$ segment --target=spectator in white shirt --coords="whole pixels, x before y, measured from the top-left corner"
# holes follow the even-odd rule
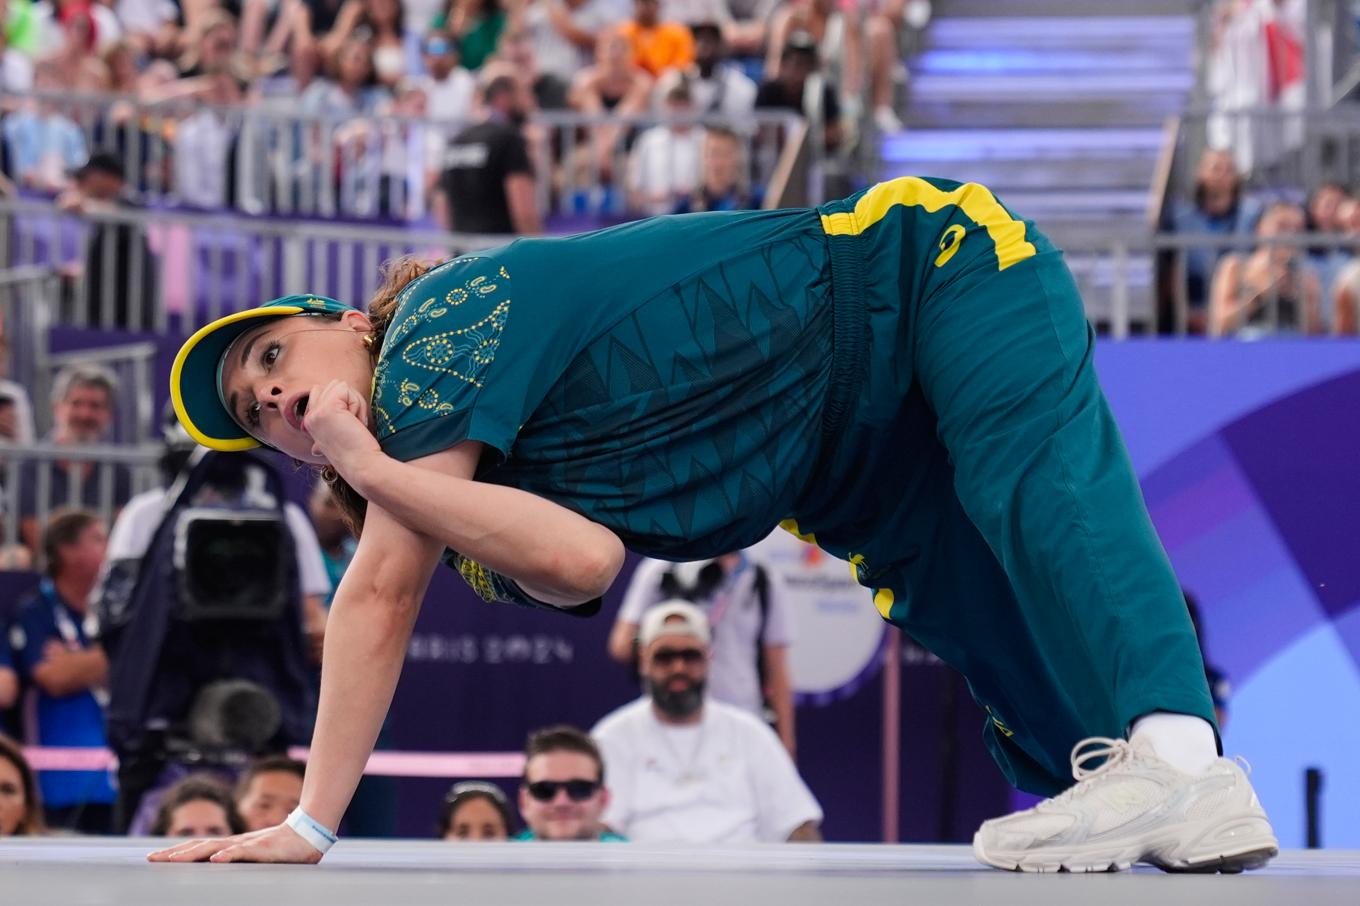
[[[713,636],[707,690],[712,699],[737,707],[763,720],[768,706],[780,737],[791,755],[796,751],[792,684],[787,664],[787,652],[793,636],[784,581],[747,552],[735,552],[706,562],[674,563],[651,559],[642,560],[632,575],[609,640],[609,653],[615,660],[625,663],[636,661],[638,630],[648,609],[670,600],[686,600],[705,612]]]
[[[524,26],[532,39],[541,71],[570,84],[577,72],[589,66],[594,60],[596,45],[600,34],[628,18],[628,14],[606,0],[529,0],[523,12]]]
[[[629,159],[627,187],[631,209],[647,216],[671,213],[680,200],[689,196],[698,183],[700,172],[700,154],[704,131],[693,122],[694,108],[688,79],[681,79],[667,92],[664,115],[673,120],[648,129],[638,139]]]
[[[418,82],[426,94],[428,116],[443,126],[454,120],[462,127],[469,120],[476,89],[476,78],[461,66],[456,43],[446,31],[433,31],[426,36],[422,45],[424,67],[427,75]],[[451,128],[448,133],[456,132],[458,128]]]
[[[685,25],[692,25],[702,22],[710,22],[727,23],[733,21],[726,0],[662,0],[662,21],[675,22]]]
[[[710,655],[710,627],[702,611],[690,604],[677,601],[652,608],[643,618],[640,635],[642,669],[648,695],[605,716],[591,733],[603,752],[612,797],[603,820],[611,829],[637,842],[733,843],[746,842],[820,841],[822,811],[773,731],[749,712],[704,698]]]
[[[34,65],[32,59],[22,51],[8,46],[8,39],[3,29],[0,29],[0,87],[7,93],[21,93],[30,91],[33,87],[34,75]]]

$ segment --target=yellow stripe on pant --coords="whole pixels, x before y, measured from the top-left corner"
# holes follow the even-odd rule
[[[954,206],[987,231],[995,247],[999,270],[1004,270],[1014,264],[1037,254],[1034,245],[1027,240],[1025,224],[1011,215],[984,186],[973,183],[962,184],[952,191],[945,191],[918,177],[902,177],[872,186],[857,202],[853,211],[821,215],[823,228],[828,235],[858,235],[877,223],[895,206],[919,207],[932,214],[947,206]]]

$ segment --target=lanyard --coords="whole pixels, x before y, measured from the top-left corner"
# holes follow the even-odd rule
[[[93,633],[93,615],[87,615],[84,621],[86,632],[84,636],[74,620],[73,620],[66,604],[57,593],[54,585],[50,579],[43,579],[40,585],[40,593],[51,605],[56,628],[68,648],[72,650],[83,650],[87,648],[86,638]],[[109,700],[108,690],[103,687],[92,687],[87,690],[94,698],[100,708],[106,707]]]
[[[58,632],[69,647],[84,647],[84,642],[80,630],[72,618],[66,605],[57,593],[55,587],[50,579],[43,579],[40,588],[40,592],[50,605],[52,609],[55,624]]]
[[[709,612],[710,631],[715,631],[735,596],[737,584],[749,564],[749,560],[742,553],[740,562],[731,573],[726,575],[718,591],[714,597],[714,603]]]

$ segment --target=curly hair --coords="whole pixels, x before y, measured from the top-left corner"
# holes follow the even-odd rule
[[[383,281],[369,302],[366,312],[373,327],[366,344],[375,367],[387,332],[395,313],[401,293],[412,282],[430,271],[436,263],[412,255],[386,261],[382,268]],[[359,538],[362,532],[367,503],[331,466],[319,469],[319,477],[329,488],[355,538]]]

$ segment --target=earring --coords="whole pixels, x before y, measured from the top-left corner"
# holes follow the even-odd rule
[[[374,334],[371,333],[363,335],[362,342],[367,351],[371,352],[374,346],[375,340]]]

